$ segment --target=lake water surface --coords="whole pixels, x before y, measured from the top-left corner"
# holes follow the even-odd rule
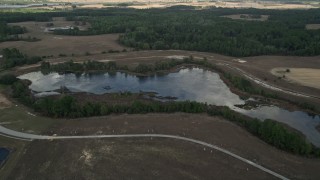
[[[87,92],[96,94],[100,94],[123,91],[128,91],[136,93],[141,91],[146,92],[155,92],[160,96],[167,97],[165,96],[175,97],[179,100],[188,100],[200,102],[206,102],[210,104],[221,106],[227,106],[236,111],[254,118],[258,118],[262,120],[267,119],[272,119],[287,124],[303,133],[307,138],[311,142],[320,148],[320,134],[315,127],[320,124],[320,116],[312,116],[304,112],[298,111],[291,112],[287,110],[274,106],[270,106],[264,105],[248,110],[237,107],[234,105],[242,105],[247,103],[237,95],[231,92],[227,85],[222,81],[217,73],[197,68],[191,68],[189,69],[182,69],[177,72],[164,75],[157,75],[145,77],[140,77],[119,72],[115,73],[85,74],[78,75],[72,74],[65,74],[51,73],[45,76],[40,72],[34,72],[23,75],[18,78],[23,79],[27,79],[31,81],[30,89],[39,93],[38,96],[57,94],[53,91],[60,89],[63,85],[73,92]]]

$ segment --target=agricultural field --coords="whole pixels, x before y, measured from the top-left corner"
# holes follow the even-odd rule
[[[52,22],[32,22],[11,23],[10,25],[22,26],[27,28],[28,32],[19,36],[26,38],[30,37],[39,39],[39,41],[33,42],[19,41],[5,42],[0,44],[0,49],[7,48],[18,48],[22,52],[32,56],[53,56],[58,57],[60,56],[83,55],[87,52],[94,53],[100,53],[104,51],[115,50],[121,51],[125,48],[117,43],[119,35],[118,34],[98,35],[94,36],[78,37],[55,35],[47,29],[49,28],[58,27],[67,27],[76,26],[73,21],[65,21],[64,18],[54,18]],[[81,30],[87,30],[90,26],[89,24],[77,26]],[[48,27],[47,24],[53,23],[53,26]]]
[[[284,77],[288,79],[288,81],[292,81],[292,82],[300,84],[306,86],[317,88],[319,89],[320,88],[319,84],[320,80],[319,76],[320,71],[319,69],[303,68],[276,68],[271,70],[272,74],[273,74],[279,77]]]

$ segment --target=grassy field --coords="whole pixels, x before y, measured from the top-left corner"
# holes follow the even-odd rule
[[[319,89],[320,89],[320,69],[304,68],[275,68],[271,70],[271,73],[279,77],[281,77],[285,76],[285,80],[286,79],[291,82],[300,84],[306,86],[313,87]],[[289,72],[287,72],[287,69],[289,69]]]
[[[36,133],[40,133],[51,125],[52,125],[56,122],[58,122],[58,120],[48,118],[44,117],[41,117],[31,113],[27,108],[18,106],[14,106],[9,108],[3,109],[0,110],[0,125],[16,130],[25,132]]]

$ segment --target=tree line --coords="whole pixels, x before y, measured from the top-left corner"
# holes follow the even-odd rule
[[[10,26],[5,22],[1,22],[0,20],[0,42],[7,41],[13,41],[20,40],[23,38],[19,37],[19,34],[22,34],[28,31],[27,30],[25,27],[15,26]]]
[[[3,56],[3,60],[0,63],[0,68],[7,69],[17,66],[19,66],[27,64],[34,64],[39,62],[43,60],[41,59],[43,58],[36,56],[29,57],[18,50],[19,49],[13,48],[6,48],[1,51],[1,52]]]
[[[70,73],[71,72],[76,73],[81,72],[100,71],[111,71],[128,70],[128,66],[121,66],[116,63],[117,62],[111,61],[104,63],[105,62],[92,61],[86,61],[82,63],[77,63],[71,60],[66,62],[57,64],[50,64],[50,62],[42,62],[41,65],[41,69],[42,73],[46,74],[50,72]]]

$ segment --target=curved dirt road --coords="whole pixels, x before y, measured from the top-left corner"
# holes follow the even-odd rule
[[[243,162],[259,169],[276,177],[280,179],[287,180],[289,179],[273,171],[242,157],[231,152],[225,149],[218,147],[218,146],[201,141],[189,138],[178,136],[173,135],[157,134],[133,134],[111,135],[98,135],[76,136],[55,136],[39,135],[20,132],[8,129],[2,126],[0,126],[0,135],[3,136],[16,139],[29,141],[36,140],[51,140],[74,139],[87,139],[110,138],[138,138],[145,137],[166,138],[185,141],[188,142],[204,146],[218,151],[233,157]]]

